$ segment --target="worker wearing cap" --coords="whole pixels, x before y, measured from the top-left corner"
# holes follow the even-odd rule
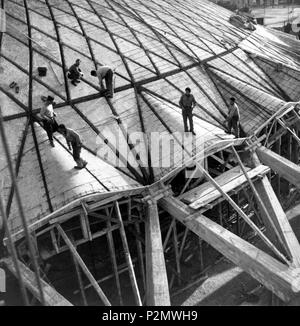
[[[65,137],[69,150],[73,150],[73,156],[74,160],[77,164],[78,165],[74,167],[77,169],[81,169],[84,168],[87,164],[87,162],[80,157],[82,146],[82,142],[80,137],[78,133],[77,133],[72,129],[64,127],[66,126],[62,124],[58,126],[58,131]]]
[[[55,119],[56,115],[56,114],[53,109],[53,103],[54,99],[52,96],[48,96],[45,101],[44,105],[41,110],[40,113],[44,128],[46,130],[50,143],[51,146],[54,147],[53,138],[53,133],[57,131],[58,129],[58,125]]]
[[[191,90],[188,86],[185,90],[185,94],[182,95],[180,99],[179,104],[182,110],[182,113],[184,125],[184,131],[187,132],[189,131],[188,129],[187,120],[189,120],[190,131],[191,132],[195,135],[193,124],[193,116],[192,112],[194,107],[195,107],[196,103],[194,96],[191,94]]]
[[[97,70],[93,70],[91,71],[91,75],[95,77],[98,77],[100,86],[102,91],[104,91],[105,90],[103,82],[103,79],[105,79],[106,88],[108,92],[107,97],[112,98],[113,96],[113,78],[114,72],[112,68],[108,66],[100,66]]]
[[[228,116],[226,120],[228,124],[228,130],[230,134],[233,128],[234,132],[234,133],[236,137],[239,137],[239,125],[240,117],[239,108],[237,104],[236,103],[236,99],[233,97],[231,97],[230,100]]]

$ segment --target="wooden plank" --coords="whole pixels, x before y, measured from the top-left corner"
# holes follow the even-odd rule
[[[191,163],[195,160],[202,154],[201,159],[207,158],[208,157],[215,153],[222,151],[231,146],[240,146],[245,142],[246,138],[241,138],[237,139],[233,138],[229,138],[229,139],[216,140],[216,139],[212,141],[212,143],[205,148],[205,151],[203,155],[203,153],[199,153],[195,156],[185,162],[185,165],[175,168],[171,171],[165,175],[161,176],[160,180],[155,182],[155,184],[164,182],[171,179],[172,177],[176,176],[179,172],[185,168],[185,166]]]
[[[208,194],[214,190],[215,188],[208,182],[205,183],[187,192],[183,195],[179,197],[178,198],[190,203],[194,202],[200,196]],[[242,174],[242,170],[237,166],[228,171],[225,172],[221,175],[216,177],[215,181],[216,180],[220,186],[223,186],[228,182],[235,179],[241,175]],[[247,171],[251,170],[247,167]]]
[[[264,178],[255,182],[255,187],[263,202],[268,212],[268,213],[281,237],[285,244],[289,254],[295,266],[300,267],[300,246],[298,241],[289,223],[285,213],[266,175]],[[261,210],[261,213],[264,214],[264,210]]]
[[[43,291],[46,305],[49,306],[74,306],[60,294],[52,287],[43,280],[41,280],[42,286]],[[22,275],[22,279],[26,288],[31,292],[36,299],[40,300],[40,293],[36,282],[36,278],[33,271],[32,271],[25,265],[20,261],[18,261],[19,265]],[[13,275],[17,277],[16,269],[10,256],[9,258],[5,258],[1,259],[4,264]]]
[[[168,281],[165,262],[161,234],[159,219],[158,213],[157,204],[152,203],[147,205],[147,217],[145,225],[146,239],[146,269],[147,291],[147,305],[154,306],[170,306],[170,299]]]
[[[184,224],[188,228],[238,266],[240,267],[286,302],[300,295],[299,276],[296,275],[294,269],[278,261],[264,252],[201,214],[197,213],[179,200],[173,197],[159,199],[159,205],[165,210]]]
[[[57,254],[59,254],[59,249],[55,233],[54,229],[51,229],[50,231],[50,235],[52,243],[53,246],[56,253]]]
[[[87,217],[84,212],[80,214],[80,221],[81,229],[83,234],[83,238],[90,241],[92,240],[92,237],[90,232],[88,223],[87,222]]]
[[[259,158],[262,163],[269,166],[270,168],[292,184],[300,188],[300,167],[294,163],[289,160],[270,150],[263,146],[257,148],[256,152]]]
[[[81,228],[82,228],[84,238],[89,239],[87,240],[92,241],[92,234],[90,229],[90,225],[88,215],[87,208],[83,201],[82,203],[82,207],[83,211],[80,215]]]
[[[191,203],[190,208],[197,209],[208,204],[213,201],[221,197],[221,193],[209,182],[206,182],[195,189],[190,191],[187,196],[181,198],[186,202]],[[238,167],[233,168],[235,169],[230,170],[215,178],[216,182],[222,187],[223,191],[227,193],[241,186],[247,182],[247,180],[241,169]],[[269,168],[265,166],[261,165],[251,170],[248,168],[246,169],[250,178],[252,179],[260,175],[266,174],[269,170]]]

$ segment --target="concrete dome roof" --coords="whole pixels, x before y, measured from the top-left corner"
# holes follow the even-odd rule
[[[183,130],[182,119],[178,101],[186,86],[191,88],[198,104],[195,110],[195,129],[198,139],[205,139],[205,145],[218,148],[219,141],[233,139],[224,132],[224,122],[227,112],[227,101],[232,96],[236,97],[241,113],[241,124],[247,134],[253,133],[256,128],[268,120],[286,101],[298,101],[300,90],[299,55],[300,49],[299,42],[284,34],[258,26],[255,32],[233,26],[228,20],[232,13],[210,2],[203,0],[109,0],[7,0],[5,4],[7,27],[1,39],[1,62],[0,100],[7,135],[29,224],[40,226],[48,220],[44,217],[69,204],[90,196],[94,200],[120,192],[134,191],[138,193],[143,186],[159,180],[183,163],[175,159],[169,167],[156,167],[161,159],[151,155],[151,143],[147,142],[143,149],[133,149],[132,132],[143,132],[148,138],[152,131],[164,135]],[[78,172],[73,169],[74,164],[61,136],[56,134],[55,141],[56,147],[50,149],[45,132],[33,118],[42,106],[41,95],[55,96],[57,120],[78,131],[84,140],[83,156],[90,162],[86,170]],[[21,225],[4,154],[0,156],[0,179],[3,185],[3,191],[10,213],[10,225],[14,234],[20,231]],[[115,94],[113,100],[109,100],[99,94],[98,80],[90,75],[90,71],[99,65],[109,65],[115,69]],[[117,156],[114,143],[110,140],[108,157],[99,155],[99,144],[120,133],[129,147],[129,157]],[[84,75],[82,82],[76,88],[68,82],[65,71],[79,57]],[[113,155],[119,157],[124,166],[114,166],[111,161]],[[47,67],[47,76],[39,77],[37,67]],[[16,92],[8,86],[14,80],[20,87],[20,93]]]

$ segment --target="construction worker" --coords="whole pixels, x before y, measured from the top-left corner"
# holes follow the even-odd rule
[[[53,109],[53,105],[54,99],[52,96],[48,96],[45,100],[44,106],[42,108],[40,112],[40,114],[43,124],[45,130],[46,130],[50,143],[50,144],[53,148],[55,146],[53,142],[53,133],[57,131],[58,129],[58,125],[55,119],[56,115],[56,114]]]
[[[80,83],[80,80],[78,79],[82,78],[83,75],[80,68],[79,67],[81,62],[80,59],[77,59],[73,65],[68,69],[68,75],[67,75],[70,80],[71,78],[71,83],[75,86],[77,86],[77,83]]]
[[[185,94],[182,95],[180,99],[179,104],[182,110],[182,113],[184,125],[184,131],[187,132],[189,131],[192,132],[194,136],[195,134],[193,126],[193,116],[192,112],[194,107],[195,107],[196,103],[194,96],[191,94],[191,90],[188,86],[185,90]],[[190,130],[188,130],[187,120],[189,120],[189,122]]]
[[[112,98],[113,96],[113,76],[114,72],[112,68],[108,66],[100,66],[97,70],[93,70],[91,71],[91,75],[95,77],[98,77],[100,86],[101,87],[101,91],[107,91],[107,96],[108,98]],[[106,89],[104,88],[103,79],[105,79]]]
[[[230,98],[229,111],[228,116],[226,120],[228,124],[228,130],[230,134],[233,128],[235,136],[238,138],[239,136],[239,125],[240,117],[239,108],[237,104],[236,103],[236,99],[233,97]]]
[[[284,25],[283,30],[285,33],[290,33],[292,30],[292,26],[290,22],[288,21],[286,25],[284,21]]]
[[[58,126],[58,130],[66,139],[67,144],[70,151],[73,150],[73,156],[74,160],[77,164],[78,165],[74,167],[77,169],[81,169],[84,168],[87,164],[87,162],[80,157],[82,145],[82,142],[80,137],[78,133],[77,133],[73,130],[69,128],[67,128],[62,124]]]

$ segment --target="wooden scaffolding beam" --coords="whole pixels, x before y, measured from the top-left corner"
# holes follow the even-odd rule
[[[142,306],[142,303],[140,294],[134,269],[130,252],[127,238],[124,225],[119,205],[117,201],[115,201],[115,208],[116,212],[120,225],[120,234],[122,242],[125,257],[128,268],[130,280],[132,287],[133,292],[136,303],[138,306]]]
[[[44,295],[45,303],[48,306],[74,306],[60,294],[56,290],[43,280],[41,278],[42,287]],[[36,278],[33,271],[32,271],[24,264],[20,261],[18,261],[19,266],[22,274],[22,280],[25,286],[32,294],[37,300],[41,300],[40,296],[40,292],[37,285]],[[12,259],[10,257],[1,259],[1,261],[13,275],[17,277],[17,273]]]
[[[147,295],[146,302],[148,306],[170,306],[170,299],[168,281],[164,255],[158,211],[156,202],[151,202],[147,204],[147,213],[145,225],[146,239],[146,265]]]
[[[171,196],[159,200],[159,205],[170,214],[176,218],[192,231],[209,244],[221,253],[235,264],[240,267],[278,296],[278,297],[287,302],[295,298],[300,296],[300,283],[295,273],[295,269],[280,262],[264,252],[211,220],[203,215],[190,208],[179,200]]]
[[[296,186],[300,189],[300,167],[294,163],[274,152],[270,150],[263,146],[256,148],[256,152],[260,160],[263,164],[267,165],[274,171],[284,178],[292,184]]]
[[[99,297],[106,306],[111,306],[111,304],[108,300],[106,296],[86,265],[79,254],[71,241],[60,225],[56,225],[57,229],[67,246],[76,260],[78,264],[82,269],[84,273],[93,286],[97,293]]]
[[[255,187],[263,203],[267,210],[268,214],[272,220],[277,230],[287,249],[292,262],[296,267],[300,267],[300,246],[298,241],[289,223],[285,213],[266,175],[263,178],[255,182]],[[264,210],[261,210],[262,215],[264,215]],[[260,203],[257,204],[260,206]]]

